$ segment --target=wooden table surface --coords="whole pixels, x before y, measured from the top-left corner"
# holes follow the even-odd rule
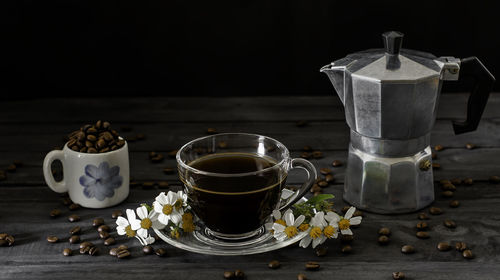
[[[156,151],[164,154],[179,147],[187,141],[206,134],[206,129],[211,126],[221,132],[246,132],[267,135],[282,141],[292,152],[293,156],[298,157],[304,144],[324,152],[324,158],[312,161],[318,168],[329,167],[334,159],[345,162],[349,137],[342,106],[335,96],[321,97],[259,97],[237,98],[208,97],[196,98],[133,98],[109,99],[83,98],[65,99],[59,98],[16,101],[3,101],[0,117],[0,168],[4,169],[15,160],[21,160],[25,164],[0,183],[0,231],[15,235],[15,245],[11,247],[0,247],[0,279],[76,279],[92,277],[99,279],[221,279],[225,270],[243,269],[249,279],[296,279],[298,273],[305,273],[309,279],[391,279],[392,271],[404,271],[409,279],[500,279],[500,185],[487,182],[490,176],[500,174],[500,94],[492,94],[477,132],[457,136],[453,135],[451,120],[464,118],[467,99],[467,94],[442,94],[438,116],[432,135],[432,145],[441,144],[446,148],[438,153],[435,162],[441,163],[441,169],[435,171],[435,180],[471,177],[475,183],[471,186],[458,186],[453,199],[458,199],[462,205],[455,209],[447,207],[449,200],[440,196],[440,188],[436,182],[436,205],[444,209],[444,214],[429,219],[431,239],[422,240],[415,238],[416,213],[401,215],[381,215],[365,213],[362,225],[356,229],[352,253],[348,255],[340,254],[340,241],[328,241],[329,253],[324,257],[317,257],[312,250],[299,248],[297,244],[276,251],[250,256],[224,257],[195,254],[175,248],[161,241],[152,245],[156,248],[163,247],[168,250],[168,257],[142,256],[141,245],[135,240],[117,236],[118,244],[125,244],[131,247],[132,258],[120,260],[107,254],[107,250],[91,225],[93,217],[103,217],[108,225],[115,225],[110,213],[117,209],[136,208],[140,202],[151,202],[161,190],[133,187],[127,201],[115,207],[97,210],[81,208],[73,212],[82,217],[82,221],[72,224],[66,220],[71,213],[61,202],[61,196],[48,188],[43,180],[42,161],[47,152],[63,144],[63,136],[88,122],[100,119],[110,121],[115,128],[130,126],[132,131],[122,133],[127,139],[141,132],[146,135],[146,140],[130,142],[131,175],[136,182],[168,181],[174,190],[180,189],[177,176],[163,174],[162,168],[175,165],[174,159],[167,158],[163,163],[154,164],[148,161],[148,152]],[[76,254],[70,257],[62,256],[63,247],[78,248],[67,242],[68,230],[76,224],[85,229],[81,239],[93,241],[101,250],[101,255],[93,256]],[[442,252],[435,249],[439,241],[465,241],[477,257],[468,261],[454,250]],[[345,167],[334,168],[335,182],[324,192],[336,194],[335,207],[339,209],[347,204],[341,200]],[[389,246],[377,245],[377,230],[384,225],[393,231]],[[321,270],[312,272],[304,270],[304,263],[311,260],[320,262]],[[413,244],[418,252],[412,255],[403,255],[400,251],[402,244]],[[454,219],[459,227],[452,230],[442,226],[444,219]],[[267,263],[274,259],[281,261],[282,267],[276,270],[267,269]],[[63,241],[51,245],[45,240],[48,235],[58,235]],[[303,174],[297,173],[290,176],[289,184],[301,183]],[[48,212],[57,207],[64,213],[59,218],[51,219]],[[295,125],[298,120],[307,120],[308,124],[302,128]],[[477,145],[475,149],[467,150],[464,145],[469,142]]]

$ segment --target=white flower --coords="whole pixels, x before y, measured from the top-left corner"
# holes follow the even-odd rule
[[[353,234],[350,228],[351,225],[358,225],[362,222],[362,217],[360,216],[356,217],[352,217],[353,213],[355,212],[356,208],[351,206],[347,212],[346,213],[344,217],[338,217],[338,226],[341,231],[342,235],[351,235]]]
[[[148,212],[147,208],[145,206],[141,206],[136,209],[137,215],[139,219],[130,220],[130,223],[132,230],[136,230],[137,235],[143,238],[148,238],[148,230],[152,227],[157,229],[161,229],[165,227],[164,225],[160,223],[157,219],[157,214],[153,211]]]
[[[136,220],[136,217],[135,212],[131,209],[126,209],[127,219],[121,216],[118,217],[116,221],[117,227],[117,233],[120,235],[126,235],[129,237],[135,237],[136,233],[134,229],[133,231],[130,224],[130,221],[135,220]]]
[[[334,238],[336,239],[338,236],[339,228],[338,223],[340,220],[340,216],[335,213],[330,211],[324,217],[328,224],[323,230],[323,234],[329,239]]]
[[[299,232],[298,228],[302,223],[305,219],[304,215],[300,215],[296,220],[295,218],[292,212],[293,211],[288,211],[283,214],[283,217],[285,221],[285,225],[276,222],[274,223],[272,228],[274,231],[274,236],[277,240],[282,241],[288,238],[286,237],[291,238],[298,234]]]
[[[179,194],[169,191],[167,195],[163,192],[158,195],[153,203],[154,212],[158,213],[158,221],[166,226],[171,220],[175,225],[182,221],[183,207],[185,203],[184,194],[179,198]]]
[[[138,235],[136,237],[140,242],[143,246],[150,245],[148,244],[153,244],[155,242],[155,238],[149,235],[147,237],[143,237]]]
[[[265,229],[269,231],[272,230],[274,223],[276,223],[286,226],[286,222],[281,218],[288,214],[289,213],[293,213],[293,212],[290,208],[283,213],[283,216],[279,210],[273,210],[272,215],[272,216],[274,219],[274,221],[269,222],[265,224]]]
[[[306,248],[310,245],[312,240],[312,247],[314,248],[318,245],[324,243],[327,237],[323,233],[323,229],[328,225],[324,218],[324,212],[321,211],[316,213],[314,217],[311,219],[310,226],[308,230],[308,234],[300,241],[299,246]]]

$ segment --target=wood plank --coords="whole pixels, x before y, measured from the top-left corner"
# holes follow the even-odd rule
[[[151,202],[158,191],[135,189],[123,204],[107,209],[80,209],[70,213],[59,201],[61,196],[46,189],[31,187],[14,188],[0,187],[0,214],[2,218],[2,226],[0,231],[15,234],[17,242],[15,246],[0,248],[1,279],[59,279],[75,273],[82,277],[97,271],[103,275],[111,277],[119,273],[121,279],[131,279],[149,271],[147,275],[152,278],[171,277],[182,279],[198,279],[186,274],[196,268],[197,276],[204,275],[208,279],[220,279],[223,271],[229,269],[243,269],[250,278],[262,278],[277,277],[285,279],[292,278],[302,271],[312,278],[338,277],[343,275],[346,279],[355,276],[359,279],[366,279],[368,272],[371,279],[388,279],[393,271],[404,271],[413,279],[448,279],[452,276],[456,279],[475,279],[478,275],[488,277],[484,269],[490,269],[491,273],[500,273],[500,268],[497,264],[500,258],[495,249],[500,245],[498,237],[500,233],[500,212],[492,211],[500,202],[499,186],[476,182],[473,186],[459,186],[455,198],[462,202],[461,206],[455,209],[447,207],[448,200],[438,197],[435,205],[444,208],[445,214],[433,217],[429,220],[431,239],[421,241],[415,237],[416,214],[384,215],[365,213],[362,225],[355,230],[356,241],[352,244],[354,251],[350,256],[339,253],[340,243],[328,240],[329,254],[322,258],[316,257],[311,249],[306,250],[293,246],[267,253],[249,256],[215,257],[186,252],[160,242],[153,246],[168,248],[168,256],[162,259],[155,256],[142,256],[139,244],[132,239],[118,238],[118,244],[125,244],[132,248],[132,259],[122,261],[108,255],[91,224],[92,219],[97,216],[103,217],[108,225],[114,225],[109,213],[116,209],[134,208],[141,202]],[[70,257],[62,257],[61,250],[66,247],[76,249],[78,245],[69,245],[65,240],[68,230],[75,225],[81,225],[84,231],[81,238],[94,242],[103,252],[95,257],[77,255]],[[457,251],[439,252],[434,248],[439,241],[466,241],[477,257],[469,261],[463,259]],[[377,229],[383,226],[391,227],[391,244],[381,247],[376,243]],[[342,185],[335,185],[327,190],[336,195],[335,206],[338,210],[346,204],[341,199]],[[323,268],[318,272],[304,272],[303,264],[311,260],[319,261]],[[417,247],[417,253],[410,255],[401,255],[400,246],[408,243]],[[277,271],[270,270],[265,266],[271,259],[279,259],[284,267]],[[48,217],[48,212],[56,206],[63,210],[63,216],[53,219]],[[83,220],[74,224],[67,223],[65,216],[76,212]],[[456,221],[458,228],[451,230],[443,227],[442,222],[448,218]],[[56,235],[64,239],[59,243],[50,244],[45,241],[47,235]]]
[[[27,123],[66,122],[81,123],[90,120],[104,119],[114,122],[181,122],[200,121],[204,122],[229,121],[270,121],[327,120],[344,120],[344,114],[343,107],[337,97],[333,96],[266,97],[245,97],[225,98],[207,97],[185,98],[158,98],[154,97],[144,98],[139,97],[133,98],[46,98],[27,100],[12,100],[4,102],[0,115],[0,122],[7,123]],[[465,119],[468,94],[463,93],[442,94],[439,104],[438,118],[447,119]],[[497,109],[500,105],[500,94],[492,94],[483,115],[484,118],[491,118],[500,117],[500,113]]]

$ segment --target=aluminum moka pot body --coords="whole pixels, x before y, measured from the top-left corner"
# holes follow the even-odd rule
[[[460,59],[452,57],[436,57],[432,54],[411,50],[401,49],[403,34],[393,31],[383,34],[385,49],[372,49],[352,54],[323,67],[320,71],[327,74],[344,106],[346,119],[351,131],[351,138],[345,182],[344,200],[364,210],[380,213],[403,213],[416,211],[430,204],[434,199],[433,176],[430,143],[430,134],[436,118],[440,93],[443,81],[456,81],[462,76],[470,76],[476,81],[470,97],[466,122],[454,122],[455,134],[476,130],[493,84],[494,78],[476,57]]]

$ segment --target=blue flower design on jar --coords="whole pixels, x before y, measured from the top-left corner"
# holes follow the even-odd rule
[[[110,168],[108,162],[102,162],[98,167],[94,165],[90,164],[85,166],[85,175],[82,175],[79,179],[80,184],[84,187],[83,194],[88,198],[95,198],[100,201],[103,201],[106,197],[111,198],[114,194],[114,190],[120,187],[123,182],[123,178],[119,174],[120,169],[119,166],[114,166]]]

